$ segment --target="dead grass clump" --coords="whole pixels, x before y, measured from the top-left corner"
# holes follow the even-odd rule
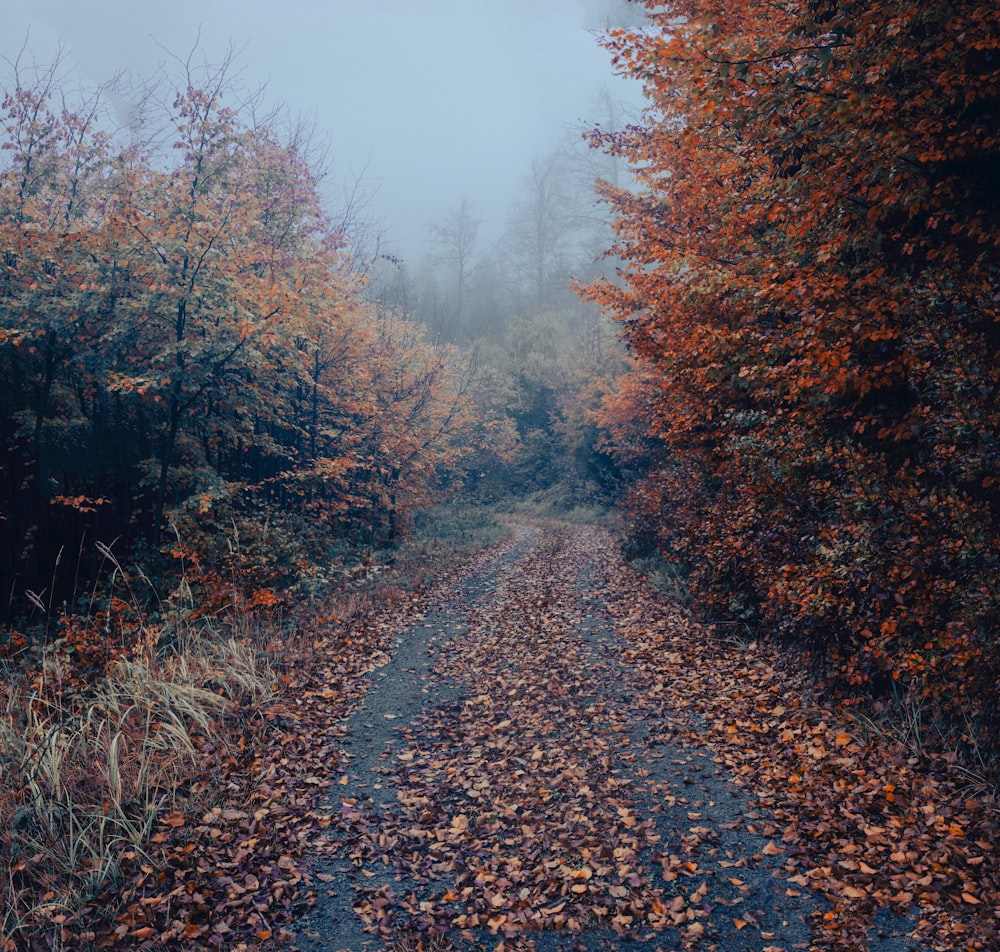
[[[75,651],[74,635],[93,631],[93,617],[61,620],[61,637],[38,651],[33,661],[9,669],[0,689],[0,850],[11,859],[0,885],[0,949],[8,943],[61,948],[64,928],[91,899],[110,892],[127,892],[122,870],[130,863],[150,863],[146,850],[159,814],[177,804],[188,781],[210,772],[202,753],[222,747],[246,709],[274,691],[276,679],[261,646],[269,634],[248,617],[217,616],[214,624],[184,621],[187,616],[175,612],[160,623],[143,617],[136,631],[116,634],[115,644],[129,646],[107,657],[96,675],[90,655]],[[85,670],[73,667],[78,656],[89,658]]]

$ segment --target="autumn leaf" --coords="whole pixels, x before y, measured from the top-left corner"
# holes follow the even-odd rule
[[[617,132],[594,128],[588,140],[631,168],[632,183],[600,184],[600,195],[616,212],[615,244],[607,253],[623,263],[614,281],[598,280],[582,292],[619,320],[634,361],[592,415],[606,448],[630,474],[623,507],[638,544],[680,568],[689,602],[734,630],[778,633],[791,651],[808,650],[845,698],[879,700],[886,684],[914,710],[926,705],[958,735],[994,704],[999,656],[990,626],[1000,604],[995,575],[999,519],[994,490],[1000,371],[994,327],[999,315],[993,193],[984,185],[966,187],[965,164],[994,168],[998,146],[976,117],[995,110],[996,62],[979,54],[1000,44],[993,10],[983,0],[926,11],[918,26],[910,3],[841,4],[831,8],[709,4],[695,0],[670,23],[653,6],[643,27],[611,31],[603,40],[619,68],[644,88],[648,104],[640,122]],[[995,731],[978,727],[964,742],[968,753],[996,746]],[[784,717],[793,706],[765,697],[758,710]],[[850,729],[832,734],[837,747],[853,746]],[[901,153],[923,157],[904,170],[897,161]],[[919,63],[901,79],[892,64]]]

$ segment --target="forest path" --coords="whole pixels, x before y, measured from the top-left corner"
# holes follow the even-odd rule
[[[610,534],[592,527],[543,524],[515,527],[513,538],[487,556],[400,635],[387,663],[373,671],[365,698],[337,730],[341,750],[327,803],[333,819],[315,870],[319,888],[314,908],[297,925],[295,949],[420,949],[585,950],[704,948],[721,950],[862,949],[885,952],[934,947],[904,940],[917,924],[888,911],[889,902],[856,902],[869,896],[809,854],[802,832],[770,810],[768,796],[752,801],[730,773],[754,775],[724,744],[752,730],[758,760],[767,760],[776,739],[745,721],[747,702],[763,724],[800,702],[777,696],[773,667],[745,650],[724,662],[713,653],[725,650],[678,612],[649,597],[621,561]],[[823,743],[807,730],[794,727],[787,748]],[[828,744],[835,755],[860,748],[839,733]],[[847,848],[848,869],[867,869],[868,854]],[[746,690],[733,692],[733,666],[742,665]],[[847,888],[847,906],[829,902]]]

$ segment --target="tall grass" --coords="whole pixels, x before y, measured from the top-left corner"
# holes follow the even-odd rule
[[[495,503],[497,510],[530,517],[549,518],[581,525],[595,525],[610,529],[619,528],[620,516],[594,488],[570,483],[558,483],[552,486],[527,493],[513,494]]]
[[[670,603],[683,607],[691,608],[694,600],[683,567],[658,555],[637,557],[631,561],[632,567],[646,577],[649,585],[663,594]]]
[[[241,709],[272,693],[276,681],[266,654],[260,650],[270,633],[260,619],[236,608],[208,620],[191,621],[190,606],[167,605],[165,610],[148,615],[132,593],[130,574],[114,561],[109,598],[92,600],[90,609],[76,618],[61,617],[61,637],[25,654],[17,665],[8,663],[0,689],[0,850],[8,859],[0,885],[0,945],[61,947],[63,926],[95,897],[122,891],[125,865],[150,862],[147,850],[159,815],[176,807],[186,782],[209,772],[201,751],[218,747]],[[80,651],[74,651],[74,636],[95,631],[95,613],[123,589],[129,598],[128,631],[106,632],[118,648],[95,677],[93,668],[77,670]],[[101,623],[110,626],[110,611]]]

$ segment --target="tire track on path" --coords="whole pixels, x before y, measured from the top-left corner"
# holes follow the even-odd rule
[[[426,706],[452,703],[457,696],[451,686],[439,679],[428,683],[437,647],[468,632],[468,611],[494,590],[499,572],[506,566],[517,563],[530,549],[539,532],[527,527],[515,527],[513,537],[437,598],[426,614],[395,637],[395,648],[388,661],[367,675],[368,687],[363,701],[338,728],[340,782],[333,786],[325,806],[335,821],[327,852],[317,862],[316,876],[323,885],[316,906],[299,922],[298,948],[362,950],[384,948],[384,943],[370,934],[352,908],[356,889],[387,889],[393,874],[382,865],[376,872],[351,863],[350,848],[362,835],[375,835],[382,813],[395,802],[395,788],[384,776],[384,765],[394,754],[400,726],[417,722]],[[368,834],[357,832],[368,827]]]
[[[607,606],[614,564],[612,537],[594,527],[550,526],[517,528],[513,540],[402,634],[391,662],[374,673],[366,700],[344,725],[342,775],[329,794],[334,833],[317,873],[326,886],[299,931],[299,949],[609,950],[644,949],[792,950],[810,948],[809,918],[822,912],[823,902],[807,888],[792,889],[781,876],[784,849],[753,825],[768,830],[767,818],[751,808],[709,751],[693,740],[700,726],[673,685],[666,685],[629,641]]]

